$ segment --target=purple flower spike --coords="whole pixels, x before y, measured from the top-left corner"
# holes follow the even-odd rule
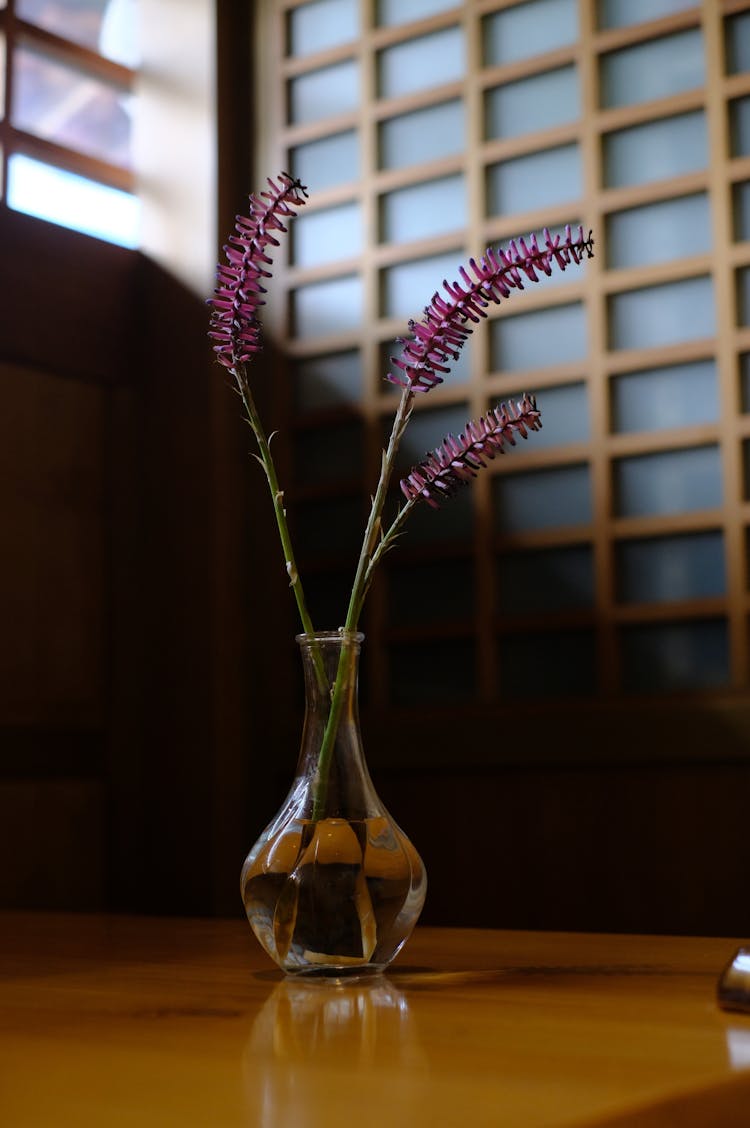
[[[279,241],[272,232],[286,233],[285,219],[295,217],[297,208],[305,204],[308,191],[302,184],[284,172],[277,177],[278,183],[268,178],[269,190],[250,196],[250,215],[236,217],[235,231],[224,250],[227,262],[217,267],[217,286],[209,303],[212,307],[209,337],[216,342],[214,349],[218,361],[228,369],[251,359],[260,349],[260,326],[257,319],[258,308],[264,304],[263,296],[266,292],[261,280],[270,277],[269,267],[272,261],[265,248],[279,246]]]
[[[421,498],[434,508],[438,508],[441,502],[451,497],[460,486],[468,482],[499,453],[504,453],[504,444],[515,445],[515,434],[525,439],[529,431],[541,430],[541,417],[534,397],[526,395],[514,407],[501,404],[479,419],[468,423],[463,432],[456,437],[450,435],[400,482],[401,489],[408,502]]]
[[[472,258],[469,262],[470,271],[460,267],[461,281],[442,282],[447,298],[435,293],[420,323],[409,322],[409,331],[414,335],[412,339],[397,339],[403,347],[401,356],[389,358],[398,371],[386,374],[387,380],[414,393],[427,391],[443,381],[443,375],[449,371],[449,362],[458,360],[459,351],[473,330],[468,322],[477,323],[487,317],[486,308],[508,297],[513,289],[524,290],[524,280],[539,281],[540,274],[551,275],[553,264],[564,270],[571,262],[579,264],[584,256],[593,257],[593,238],[591,232],[586,237],[580,225],[575,235],[567,224],[564,235],[552,235],[544,228],[541,247],[536,235],[511,241],[506,250],[490,248],[478,263]]]

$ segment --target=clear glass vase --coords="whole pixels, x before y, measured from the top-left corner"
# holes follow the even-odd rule
[[[364,759],[358,714],[357,677],[362,634],[339,631],[298,637],[303,661],[306,707],[300,754],[294,781],[282,808],[249,853],[241,873],[242,898],[250,924],[262,947],[285,972],[294,975],[347,977],[378,973],[392,961],[411,933],[422,908],[426,891],[426,872],[417,851],[386,810],[375,791]]]

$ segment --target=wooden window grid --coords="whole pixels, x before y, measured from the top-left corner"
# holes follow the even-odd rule
[[[473,419],[504,397],[526,390],[540,394],[583,384],[589,412],[589,434],[569,442],[527,447],[495,461],[474,485],[469,536],[438,544],[402,542],[369,597],[367,696],[375,706],[393,702],[398,655],[451,641],[473,656],[473,674],[462,698],[493,705],[505,697],[502,663],[507,639],[547,648],[550,639],[566,642],[591,635],[592,683],[583,695],[607,699],[650,688],[630,681],[623,667],[627,649],[652,628],[686,627],[719,625],[726,633],[726,674],[686,688],[709,694],[741,694],[748,686],[748,570],[750,415],[740,393],[750,345],[750,318],[742,325],[737,294],[750,264],[750,240],[734,237],[733,196],[750,177],[750,155],[733,155],[730,138],[732,105],[750,95],[750,71],[728,73],[725,57],[727,21],[750,12],[749,0],[710,0],[635,26],[598,29],[596,0],[577,0],[578,39],[530,57],[494,66],[483,62],[483,20],[539,0],[469,0],[411,23],[377,27],[375,2],[359,0],[359,37],[309,54],[287,54],[287,21],[307,0],[266,0],[258,9],[259,136],[257,168],[269,172],[292,167],[296,147],[350,131],[359,139],[359,177],[312,193],[304,214],[314,215],[343,204],[357,205],[363,234],[361,247],[318,265],[297,266],[280,250],[265,324],[282,354],[273,362],[288,374],[276,383],[280,407],[293,430],[292,459],[313,433],[323,437],[348,423],[362,427],[363,472],[312,481],[300,467],[293,506],[333,499],[364,515],[378,470],[383,428],[390,419],[394,396],[382,379],[390,345],[405,329],[406,318],[384,315],[381,295],[383,270],[427,256],[453,256],[456,266],[488,245],[540,228],[577,220],[596,234],[597,256],[562,286],[534,288],[490,313],[490,322],[471,338],[466,380],[446,383],[418,400],[415,413],[457,408]],[[706,533],[722,536],[726,582],[722,593],[627,603],[617,588],[617,546]],[[666,428],[616,431],[611,420],[613,382],[629,374],[703,362],[715,363],[718,398],[717,417]],[[618,512],[615,480],[622,459],[714,448],[723,489],[709,508],[627,515]],[[601,108],[600,67],[610,53],[696,29],[703,36],[704,84],[647,101]],[[709,149],[705,168],[614,188],[605,184],[602,153],[608,138],[626,129],[697,112],[705,114]],[[681,257],[616,269],[608,263],[606,232],[611,218],[628,209],[703,195],[710,201],[710,245],[692,254],[688,228]],[[715,330],[692,339],[634,347],[612,347],[613,303],[620,297],[696,279],[709,279],[714,298]],[[577,68],[581,108],[576,120],[517,136],[486,140],[483,134],[483,97],[495,87],[570,66]],[[574,525],[514,531],[498,530],[493,499],[498,484],[507,477],[584,467],[591,484],[589,519]],[[499,162],[574,144],[581,156],[581,191],[576,200],[506,215],[489,215],[485,200],[488,170]],[[587,356],[525,371],[493,370],[491,330],[506,318],[580,303],[586,313]],[[498,560],[521,560],[528,551],[590,549],[592,598],[589,606],[513,610],[513,595],[499,591]],[[416,241],[387,243],[379,238],[381,198],[388,192],[462,174],[466,193],[465,224]],[[466,133],[463,151],[405,167],[379,168],[378,126],[401,115],[457,101],[466,109]],[[378,96],[377,66],[380,51],[453,28],[461,28],[465,47],[464,77],[391,97]],[[300,287],[355,276],[361,286],[361,324],[314,338],[296,335],[292,310]],[[315,121],[292,125],[286,112],[289,81],[348,61],[358,64],[359,106]],[[361,356],[362,386],[342,408],[295,409],[291,391],[294,364],[348,351]],[[318,543],[307,541],[300,562],[306,573],[335,589],[343,603],[356,556],[329,544],[325,527]],[[396,610],[405,601],[389,587],[395,571],[411,570],[414,584],[436,567],[434,611],[405,623]],[[440,566],[448,585],[458,573],[472,582],[471,600],[440,599]],[[414,293],[415,317],[441,279],[435,278],[428,293]]]

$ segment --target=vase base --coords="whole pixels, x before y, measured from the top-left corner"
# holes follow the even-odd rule
[[[383,974],[384,966],[379,964],[339,965],[332,964],[298,968],[285,969],[285,974],[291,979],[308,981],[323,981],[336,983],[351,982],[357,980],[377,978]]]

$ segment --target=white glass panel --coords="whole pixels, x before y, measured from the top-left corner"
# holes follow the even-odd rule
[[[359,497],[345,497],[305,502],[296,505],[290,515],[290,522],[297,549],[298,559],[309,557],[327,559],[333,554],[340,554],[349,558],[356,558],[361,543],[364,517],[362,504]]]
[[[675,536],[621,541],[616,549],[618,585],[617,598],[623,603],[642,602],[666,602],[724,595],[726,589],[724,545],[721,531],[710,531]]]
[[[331,482],[344,482],[361,477],[363,469],[363,430],[359,420],[318,429],[301,431],[295,439],[293,446],[295,480],[307,484]]]
[[[711,248],[711,225],[708,195],[701,193],[646,205],[611,214],[606,221],[606,247],[607,265],[612,268],[625,268],[658,263],[708,252]]]
[[[582,175],[580,153],[576,143],[529,154],[498,163],[489,167],[487,171],[487,215],[496,215],[521,213],[539,209],[578,199],[582,191]]]
[[[398,243],[435,236],[462,228],[466,223],[466,207],[464,175],[454,175],[395,190],[382,196],[380,200],[381,238],[384,242]]]
[[[458,5],[459,0],[377,0],[376,21],[378,26],[394,26],[428,17],[439,12],[445,11]]]
[[[514,699],[532,698],[575,697],[590,695],[596,691],[596,646],[593,631],[561,631],[507,636],[499,644],[498,657],[500,674],[499,687],[502,696]]]
[[[623,27],[649,21],[694,7],[697,0],[598,0],[598,26],[603,29]]]
[[[12,121],[15,127],[76,151],[126,167],[131,164],[131,132],[130,95],[124,91],[53,60],[42,52],[25,47],[19,47],[14,51]]]
[[[499,600],[501,611],[506,613],[535,612],[551,612],[594,606],[594,584],[593,551],[590,545],[575,545],[530,551],[511,552],[501,557],[498,564]]]
[[[458,250],[449,254],[432,256],[389,267],[383,270],[381,276],[381,309],[384,317],[414,317],[418,319],[435,292],[441,289],[443,279],[455,280],[463,260],[462,252]]]
[[[360,146],[358,133],[354,131],[348,131],[328,136],[296,147],[291,150],[291,164],[292,174],[298,178],[314,192],[357,180],[360,174]]]
[[[585,310],[580,302],[494,319],[490,327],[491,363],[493,370],[510,371],[539,368],[584,359],[588,352]]]
[[[733,185],[733,229],[734,239],[740,241],[750,240],[750,180]]]
[[[401,442],[397,460],[397,473],[402,476],[406,474],[450,434],[456,435],[463,430],[470,416],[469,407],[463,404],[424,411],[415,411]],[[391,428],[391,418],[383,419],[383,442],[385,443]]]
[[[493,481],[493,496],[496,528],[503,532],[521,532],[586,524],[592,520],[590,473],[587,463],[519,473],[505,473],[497,475]]]
[[[750,95],[729,102],[730,140],[730,150],[732,156],[750,156]]]
[[[457,620],[468,619],[474,614],[475,600],[474,568],[471,561],[457,560],[421,561],[418,566],[418,582],[415,582],[415,566],[412,562],[404,566],[391,566],[388,572],[389,606],[389,619],[394,625],[433,624],[436,618]]]
[[[389,648],[390,691],[392,702],[396,705],[413,705],[417,703],[436,706],[473,700],[477,692],[476,660],[473,643],[454,639],[446,642],[437,640],[419,644],[400,644]]]
[[[606,54],[600,59],[600,94],[602,106],[609,108],[630,105],[665,97],[703,85],[705,74],[702,32],[698,29],[690,29],[672,35],[663,37]]]
[[[662,451],[619,459],[614,462],[615,505],[617,515],[625,517],[679,513],[719,507],[722,500],[721,469],[718,446],[706,446],[677,450]]]
[[[383,49],[378,56],[378,89],[381,97],[395,97],[426,89],[462,78],[465,70],[463,33],[461,27],[455,26]]]
[[[706,168],[708,163],[708,150],[705,118],[702,110],[666,118],[606,134],[603,139],[605,187],[620,187],[647,183],[682,175]]]
[[[359,277],[349,276],[341,278],[300,287],[292,296],[293,321],[296,335],[301,338],[312,338],[329,334],[351,331],[359,326],[362,320],[362,283]]]
[[[308,55],[356,39],[359,34],[359,9],[358,0],[314,0],[288,12],[288,48],[289,54],[296,57]]]
[[[363,241],[361,209],[359,204],[351,203],[319,211],[304,212],[296,218],[290,226],[292,242],[292,260],[295,265],[307,267],[354,256],[361,252]]]
[[[531,1],[492,14],[484,19],[482,27],[485,65],[506,64],[547,52],[576,41],[578,37],[577,0],[529,0]]]
[[[289,121],[293,124],[309,123],[354,110],[359,106],[359,70],[356,61],[349,60],[292,78],[289,83]]]
[[[624,628],[621,633],[624,687],[628,691],[650,693],[715,688],[726,684],[729,679],[729,659],[727,626],[723,619],[672,624],[644,625]]]
[[[572,65],[528,77],[490,90],[485,94],[485,136],[489,139],[514,137],[575,121],[580,117],[580,96],[577,69]]]
[[[615,349],[650,348],[714,335],[715,329],[713,287],[711,277],[699,277],[613,295],[609,300],[610,330],[610,346]]]
[[[715,421],[719,411],[715,361],[707,360],[660,368],[626,373],[613,377],[611,387],[612,425],[614,432],[648,431],[686,426]]]
[[[130,248],[138,247],[140,220],[140,204],[136,197],[121,191],[44,164],[20,154],[10,156],[8,168],[8,204],[12,209]]]
[[[302,412],[325,408],[358,405],[362,392],[362,373],[361,356],[358,350],[348,350],[340,353],[320,355],[298,362],[294,368],[294,395],[295,407]]]
[[[48,0],[16,0],[15,11],[17,16],[46,30],[92,49],[114,61],[133,67],[138,65],[140,54],[138,39],[139,0]]]
[[[746,72],[750,70],[750,11],[746,11],[727,18],[725,22],[725,44],[726,70],[728,74]]]
[[[527,451],[532,452],[537,449],[589,440],[590,432],[587,389],[583,382],[540,389],[536,394],[537,405],[542,415],[542,429],[531,435],[528,441],[519,439],[515,449],[519,455]],[[514,403],[521,399],[523,391],[504,398],[505,402]]]
[[[403,168],[459,153],[464,150],[466,129],[464,105],[459,99],[434,105],[386,120],[379,125],[380,167],[386,169]]]

